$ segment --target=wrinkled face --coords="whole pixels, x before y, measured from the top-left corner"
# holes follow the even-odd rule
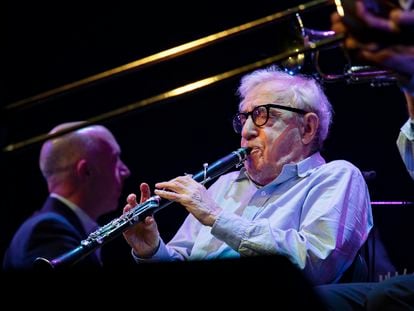
[[[269,108],[269,118],[266,124],[262,126],[255,125],[250,115],[246,120],[241,133],[241,146],[253,148],[245,164],[245,166],[250,177],[257,183],[263,185],[267,184],[278,176],[284,164],[289,163],[295,163],[302,159],[303,147],[301,140],[301,127],[299,126],[295,112],[288,111],[275,108]],[[272,82],[267,82],[254,87],[241,103],[240,108],[240,112],[249,112],[258,106],[273,103],[289,106],[292,104],[280,103],[276,101],[277,95],[272,88]]]
[[[97,206],[101,215],[102,214],[113,211],[118,207],[118,202],[123,186],[124,181],[130,174],[128,167],[123,162],[120,157],[120,147],[112,135],[112,134],[106,131],[101,131],[97,134],[100,140],[96,154],[91,154],[92,159],[89,162],[93,168],[93,177],[90,183],[91,186],[94,190],[95,196],[99,196],[96,202],[100,202],[100,206]]]

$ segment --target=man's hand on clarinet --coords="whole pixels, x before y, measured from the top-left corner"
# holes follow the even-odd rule
[[[153,216],[147,216],[144,220],[139,222],[135,225],[128,229],[123,232],[124,237],[132,248],[134,252],[138,257],[143,258],[148,258],[154,255],[159,245],[160,241],[160,237],[156,222]],[[142,183],[140,186],[140,190],[141,194],[140,203],[144,202],[150,198],[150,189],[147,183]],[[136,196],[135,194],[130,194],[127,198],[127,205],[124,207],[123,212],[125,214],[137,205]]]

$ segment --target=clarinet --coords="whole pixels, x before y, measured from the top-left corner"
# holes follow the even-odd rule
[[[121,216],[111,221],[90,234],[86,239],[81,241],[79,246],[72,250],[60,256],[50,260],[43,257],[36,258],[34,262],[35,267],[42,270],[55,270],[69,267],[74,265],[99,247],[112,240],[118,236],[127,229],[140,221],[144,220],[148,216],[153,214],[173,203],[173,201],[165,200],[156,195],[154,195],[144,202],[137,205]],[[203,164],[203,170],[192,176],[195,181],[204,184],[226,172],[233,167],[240,167],[252,149],[243,147],[221,158],[209,166],[207,163]]]

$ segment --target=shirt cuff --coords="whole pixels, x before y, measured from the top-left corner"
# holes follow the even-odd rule
[[[155,252],[153,256],[144,258],[138,256],[132,249],[131,252],[133,259],[138,263],[149,262],[160,261],[166,258],[168,258],[168,252],[165,244],[161,238],[160,241],[156,251]]]
[[[218,239],[223,241],[230,246],[234,250],[238,251],[242,240],[244,236],[248,226],[248,222],[244,219],[238,216],[233,213],[222,211],[218,216],[213,226],[212,225],[211,233]]]
[[[408,140],[413,141],[414,139],[414,121],[413,119],[409,119],[401,128],[401,132],[406,136]]]

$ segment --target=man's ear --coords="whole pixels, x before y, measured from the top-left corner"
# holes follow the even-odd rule
[[[90,175],[90,168],[87,160],[83,159],[82,159],[78,161],[76,167],[76,172],[79,177],[91,176]]]
[[[306,145],[310,144],[314,139],[318,129],[319,125],[319,118],[316,113],[310,112],[304,115],[303,129],[302,136],[302,143]]]

